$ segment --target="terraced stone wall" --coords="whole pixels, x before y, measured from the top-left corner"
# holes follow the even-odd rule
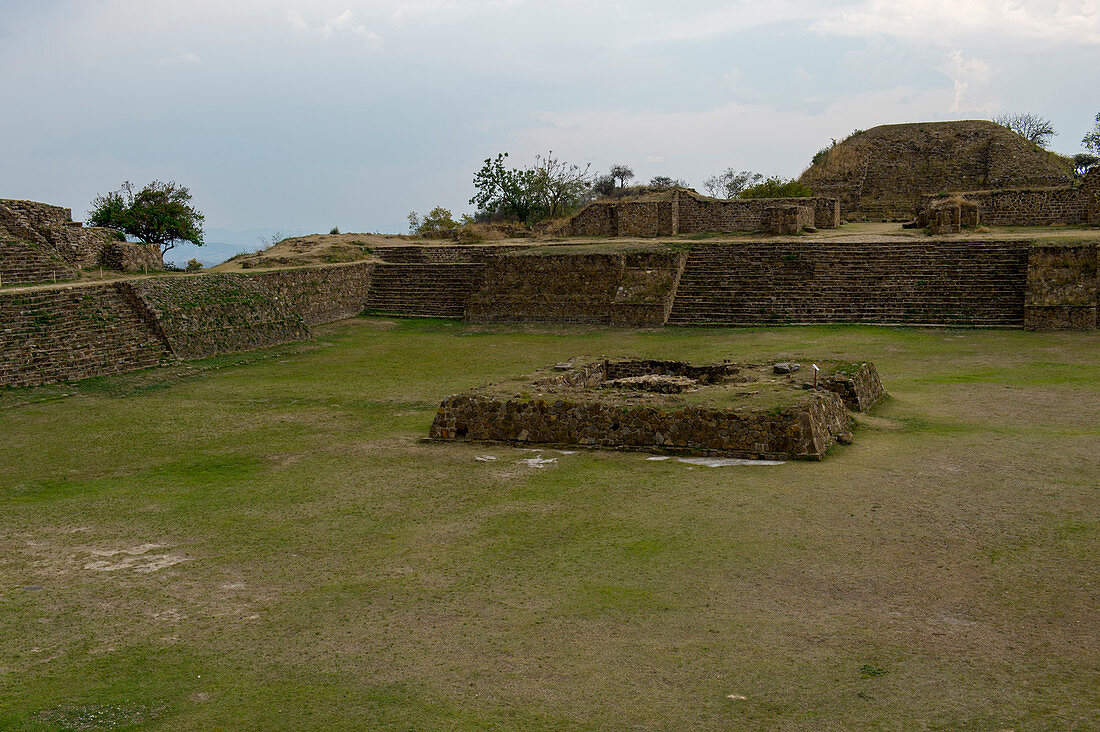
[[[1024,328],[1031,330],[1090,330],[1098,327],[1098,257],[1098,244],[1073,245],[1035,246],[1029,250]]]
[[[684,259],[684,252],[662,250],[655,252],[577,253],[537,255],[505,255],[487,259],[480,290],[473,294],[466,306],[466,321],[478,323],[503,322],[545,322],[631,325],[662,325],[666,320]]]
[[[80,223],[72,221],[70,209],[32,201],[0,200],[0,242],[9,245],[0,250],[0,278],[7,272],[15,284],[18,271],[21,282],[49,281],[54,278],[48,270],[36,271],[36,265],[42,255],[63,261],[68,268],[70,277],[76,269],[99,267],[121,271],[152,271],[164,269],[159,246],[120,241],[112,230],[95,227],[83,227]],[[38,250],[38,254],[31,253],[29,259],[27,250],[14,247],[15,243],[29,244]],[[32,275],[47,275],[38,280],[25,278]]]
[[[0,292],[0,386],[29,386],[127,372],[155,365],[169,355],[167,345],[153,324],[138,312],[128,286],[122,283],[35,289]]]
[[[292,311],[302,316],[307,325],[315,325],[357,316],[363,312],[367,302],[374,263],[351,263],[258,272],[246,275],[271,293]]]
[[[168,277],[133,280],[129,284],[139,303],[152,317],[175,355],[185,359],[196,358],[307,339],[311,336],[304,318],[277,294],[252,276],[233,273],[218,273],[187,277]]]

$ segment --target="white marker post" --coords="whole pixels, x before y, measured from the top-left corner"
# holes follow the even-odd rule
[[[811,364],[814,371],[814,383],[813,385],[815,389],[817,388],[818,374],[820,370],[817,364]]]

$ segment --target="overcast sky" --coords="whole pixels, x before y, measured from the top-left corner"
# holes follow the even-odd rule
[[[1072,155],[1100,107],[1100,4],[1099,0],[1014,2],[1007,0],[803,1],[531,0],[174,0],[0,0],[0,198],[25,198],[64,205],[82,219],[94,195],[114,189],[123,181],[173,180],[189,186],[209,228],[241,230],[404,232],[407,212],[442,205],[458,213],[470,210],[471,180],[484,157],[507,150],[518,164],[543,151],[603,171],[616,162],[628,163],[643,181],[657,174],[684,179],[693,186],[729,166],[795,177],[830,139],[882,123],[983,118],[1002,111],[1031,112],[1051,118],[1059,133],[1053,149]]]

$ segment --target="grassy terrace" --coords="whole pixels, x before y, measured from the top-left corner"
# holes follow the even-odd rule
[[[478,327],[449,322],[360,318],[320,328],[315,342],[65,385],[0,392],[0,729],[128,728],[193,729],[409,728],[1094,729],[1100,726],[1100,503],[1100,334],[827,327],[724,330]],[[821,462],[709,469],[627,453],[543,454],[558,461],[539,469],[518,462],[538,453],[458,443],[422,444],[438,402],[445,394],[517,376],[585,352],[711,362],[801,356],[874,361],[892,398],[861,419],[854,446],[836,448]]]

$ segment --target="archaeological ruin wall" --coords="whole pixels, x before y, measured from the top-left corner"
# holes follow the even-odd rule
[[[84,227],[81,223],[72,221],[70,209],[29,201],[0,199],[0,284],[22,284],[53,281],[75,277],[79,269],[98,267],[121,271],[143,271],[164,269],[159,246],[121,241],[113,231],[96,227]]]
[[[840,208],[837,199],[818,196],[814,197],[775,199],[713,199],[685,190],[676,190],[661,200],[598,201],[589,205],[570,220],[564,232],[571,236],[628,237],[649,238],[682,234],[754,232],[796,233],[805,228],[837,228],[840,223]],[[785,209],[792,205],[809,208],[811,216],[795,211],[793,221],[787,223],[791,213]]]

